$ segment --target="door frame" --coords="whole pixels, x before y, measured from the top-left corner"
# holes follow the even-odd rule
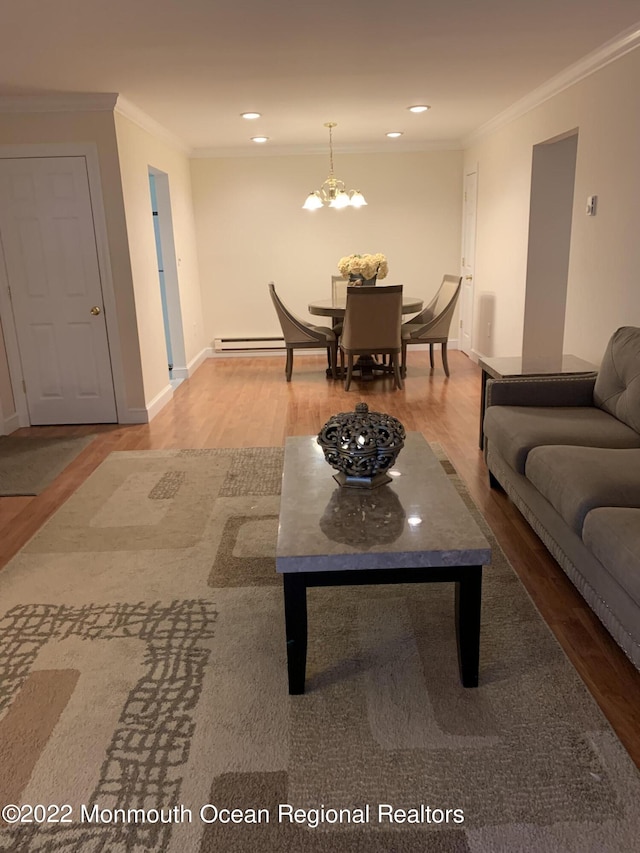
[[[465,315],[465,306],[470,320],[469,339],[469,351],[464,350],[462,346],[462,335],[459,333],[459,348],[470,358],[477,363],[479,354],[474,350],[475,279],[475,253],[477,226],[478,174],[478,163],[474,163],[463,169],[463,202],[462,219],[461,274],[463,278],[459,314],[459,332],[462,327],[462,319]],[[471,285],[465,288],[464,280],[466,271],[468,267],[466,254],[468,243],[467,192],[468,180],[471,175],[475,175],[475,194],[473,216],[473,256],[471,260],[472,276]],[[466,305],[466,299],[470,299],[470,303]]]
[[[96,245],[97,258],[105,312],[105,320],[110,357],[117,418],[118,423],[131,422],[125,394],[124,369],[121,357],[121,346],[111,266],[97,145],[93,143],[44,143],[30,144],[0,145],[0,159],[20,159],[66,157],[84,157],[86,163]],[[17,335],[11,303],[8,293],[8,285],[3,248],[0,240],[0,316],[4,333],[7,359],[19,427],[31,426],[26,397],[22,387],[24,381]]]
[[[522,348],[522,357],[535,358],[544,354],[561,360],[563,352],[568,283],[576,194],[577,154],[580,141],[578,127],[532,146],[527,255],[524,302]]]
[[[183,325],[180,297],[177,257],[175,245],[169,180],[169,176],[166,172],[149,165],[148,174],[153,175],[155,182],[158,222],[163,263],[168,329],[173,357],[173,366],[172,375],[174,379],[189,379],[189,373],[186,360]]]

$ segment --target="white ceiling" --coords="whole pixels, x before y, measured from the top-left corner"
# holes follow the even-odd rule
[[[328,0],[311,4],[298,0],[19,0],[0,0],[0,96],[118,93],[193,149],[256,154],[259,147],[248,138],[262,133],[270,138],[270,150],[326,150],[326,121],[337,121],[334,139],[336,150],[364,149],[392,150],[457,143],[531,92],[636,24],[640,16],[640,0],[385,0]],[[431,112],[413,116],[405,107],[418,103],[431,104]],[[258,110],[264,117],[251,123],[240,118],[240,112]],[[386,131],[405,131],[400,140],[387,140]]]

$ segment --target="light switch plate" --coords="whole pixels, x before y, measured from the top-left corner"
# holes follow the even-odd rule
[[[596,214],[597,196],[593,195],[588,197],[587,196],[586,213],[588,216],[592,216]]]

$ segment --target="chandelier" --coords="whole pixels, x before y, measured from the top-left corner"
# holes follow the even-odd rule
[[[328,122],[323,125],[329,129],[329,176],[318,190],[311,192],[303,205],[303,209],[313,210],[326,206],[339,209],[349,206],[358,208],[368,204],[359,190],[353,190],[347,191],[343,182],[334,176],[332,136],[333,127],[337,126],[335,122]]]

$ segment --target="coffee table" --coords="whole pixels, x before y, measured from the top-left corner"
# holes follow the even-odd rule
[[[339,487],[314,436],[292,437],[286,440],[276,564],[277,571],[283,575],[289,694],[304,694],[307,644],[307,588],[318,586],[413,583],[455,583],[455,621],[461,682],[466,687],[478,686],[482,567],[490,563],[492,549],[423,436],[410,432],[391,472],[392,482],[371,491]]]
[[[486,405],[486,386],[489,377],[496,379],[532,376],[576,375],[597,373],[598,366],[570,354],[564,354],[558,357],[524,357],[520,356],[506,357],[483,357],[479,359],[479,365],[482,369],[480,413],[479,444],[480,449],[484,448],[483,422]]]

